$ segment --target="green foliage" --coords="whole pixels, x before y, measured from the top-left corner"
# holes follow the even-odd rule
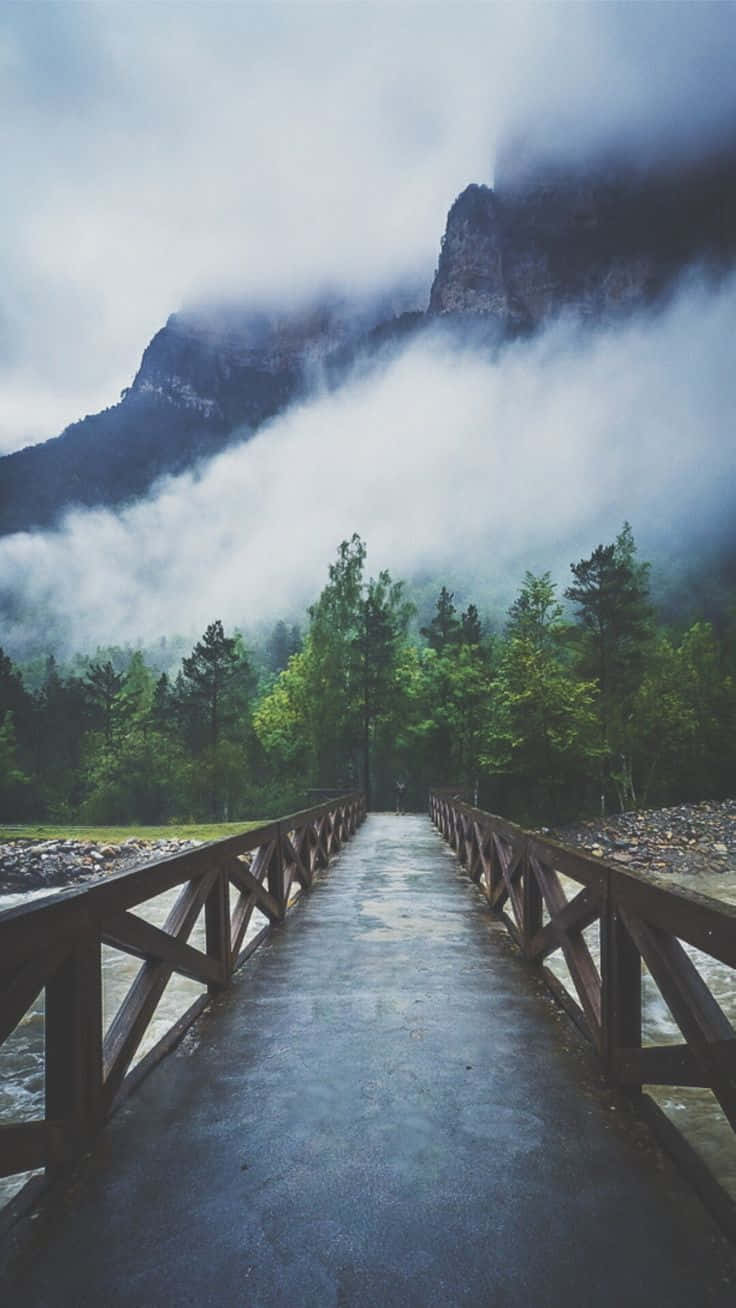
[[[381,754],[382,771],[388,767],[385,735],[401,707],[399,664],[411,608],[404,598],[403,585],[384,571],[375,579],[364,580],[365,547],[358,535],[340,544],[336,562],[329,567],[327,584],[309,611],[310,623],[301,653],[294,655],[256,711],[255,728],[272,766],[280,766],[291,776],[299,768],[309,785],[335,787],[355,785],[358,778],[370,797],[373,788],[376,758]]]
[[[564,594],[577,605],[579,625],[579,673],[597,684],[600,751],[600,783],[602,800],[612,782],[622,809],[635,801],[632,773],[632,758],[634,727],[633,704],[645,672],[654,634],[654,615],[649,599],[648,579],[649,564],[638,562],[631,528],[626,522],[615,542],[606,546],[599,545],[588,558],[570,566],[575,580]]]
[[[460,630],[460,623],[458,619],[454,602],[454,592],[449,591],[444,584],[437,600],[435,613],[428,626],[421,628],[421,633],[426,639],[431,649],[440,653],[449,646],[457,642]]]
[[[14,723],[12,715],[8,710],[0,714],[0,813],[4,818],[13,814],[21,800],[20,792],[28,785],[28,778],[18,764]]]
[[[631,530],[626,523],[616,539],[573,565],[565,611],[550,574],[527,573],[502,631],[489,636],[472,602],[458,615],[453,591],[443,584],[422,632],[409,636],[413,610],[404,588],[387,570],[366,578],[366,547],[358,535],[341,543],[322,591],[310,609],[305,634],[278,621],[253,654],[216,619],[176,668],[169,659],[111,646],[60,670],[52,657],[32,669],[32,690],[0,649],[0,813],[17,821],[31,816],[101,823],[163,823],[182,818],[265,818],[304,806],[312,789],[364,787],[375,807],[393,806],[397,781],[404,782],[407,807],[423,808],[429,784],[459,784],[486,806],[535,824],[597,810],[601,800],[622,806],[724,796],[736,788],[736,620],[724,619],[718,631],[702,619],[676,632],[657,626],[648,593],[648,565],[638,560]]]

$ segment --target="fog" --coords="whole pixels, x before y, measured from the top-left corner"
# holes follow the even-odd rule
[[[198,635],[217,616],[231,626],[300,615],[322,586],[339,541],[357,530],[368,543],[371,572],[388,565],[394,575],[473,578],[483,607],[508,604],[526,568],[551,569],[563,584],[569,563],[615,535],[627,517],[644,552],[663,566],[728,531],[734,496],[732,423],[736,397],[732,344],[736,307],[736,280],[712,292],[692,274],[665,310],[596,332],[563,320],[533,339],[508,345],[495,360],[438,332],[415,341],[379,371],[353,377],[336,392],[321,394],[270,423],[254,438],[209,461],[195,474],[168,480],[149,498],[122,512],[73,512],[59,530],[18,535],[0,540],[0,585],[21,607],[18,625],[6,624],[2,641],[11,649],[47,646],[55,631],[62,650],[91,649],[99,642],[152,641],[164,634]]]
[[[384,290],[399,281],[430,283],[447,207],[469,181],[491,181],[496,142],[517,135],[541,151],[576,157],[613,143],[642,158],[709,148],[734,119],[736,32],[731,4],[370,4],[162,4],[142,3],[50,4],[27,0],[0,13],[0,110],[3,127],[3,203],[0,215],[0,451],[57,434],[67,422],[112,403],[132,378],[145,345],[170,312],[188,303],[222,295],[289,298],[328,284],[363,293]],[[420,357],[405,360],[375,393],[335,399],[367,417],[423,368]],[[453,369],[439,364],[438,377],[449,387]],[[502,382],[477,380],[477,394]]]

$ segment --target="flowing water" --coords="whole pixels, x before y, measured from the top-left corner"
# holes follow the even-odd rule
[[[42,1118],[44,1114],[44,997],[42,992],[16,1029],[0,1048],[0,1122],[24,1121]],[[206,988],[201,983],[173,974],[133,1061],[132,1067],[158,1042]],[[141,965],[140,960],[103,945],[102,956],[103,1009],[103,1029],[106,1030],[130,987]],[[134,909],[136,914],[154,925],[162,926],[181,889],[177,887]],[[0,1206],[9,1200],[35,1172],[0,1179]],[[49,896],[48,889],[29,893],[0,896],[0,911]],[[188,939],[194,948],[205,949],[204,923],[200,917]],[[251,918],[244,943],[248,943],[267,921],[257,909]]]

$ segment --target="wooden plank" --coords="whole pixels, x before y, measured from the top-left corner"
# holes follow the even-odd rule
[[[607,883],[610,866],[600,860],[549,840],[529,834],[529,852],[540,864],[552,867],[556,872],[580,883],[599,887],[602,893]]]
[[[522,950],[523,944],[521,934],[514,920],[503,910],[500,915],[509,933],[517,946]]]
[[[103,1057],[105,1078],[104,1085],[104,1099],[108,1107],[116,1094],[172,973],[171,964],[146,962],[142,967],[110,1026],[104,1042]],[[217,875],[217,869],[212,869],[204,878],[185,887],[165,923],[163,929],[186,940],[191,931]]]
[[[502,874],[496,881],[494,889],[489,894],[489,902],[491,907],[494,912],[498,913],[508,898],[508,887],[505,879]]]
[[[0,992],[0,1046],[17,1026],[32,1005],[49,977],[56,971],[64,956],[73,945],[75,937],[71,936],[52,945],[39,956],[31,958],[27,963],[16,970]]]
[[[736,1062],[724,1054],[721,1042],[736,1046],[736,1033],[679,941],[664,931],[645,923],[625,912],[624,920],[687,1043],[691,1047],[732,1127],[736,1129]]]
[[[44,1120],[0,1125],[0,1176],[7,1176],[44,1167],[51,1163],[60,1163],[73,1158],[75,1133],[71,1123],[53,1120]]]
[[[527,947],[527,956],[534,961],[545,957],[561,946],[560,934],[572,930],[581,931],[594,922],[601,914],[600,894],[597,887],[585,886],[572,900],[568,901],[550,922],[539,928]],[[538,903],[538,912],[541,917],[542,900],[540,891]],[[529,881],[534,883],[539,891],[539,884],[536,877],[530,876]]]
[[[469,875],[476,884],[480,883],[485,870],[485,866],[483,858],[483,837],[478,828],[478,824],[474,821],[469,824],[470,853],[469,868]]]
[[[614,1071],[616,1082],[623,1086],[660,1085],[706,1087],[708,1083],[703,1070],[690,1047],[686,1043],[666,1046],[651,1046],[617,1049],[614,1060]]]
[[[643,876],[614,869],[611,875],[612,894],[616,903],[621,905],[627,913],[663,929],[731,967],[736,968],[736,907],[681,888],[671,890],[648,880]]]
[[[71,944],[78,936],[93,929],[93,919],[87,910],[82,890],[78,890],[62,903],[57,898],[36,900],[27,906],[9,910],[0,916],[0,955],[6,975],[10,975],[33,959],[48,951],[64,940]]]
[[[363,801],[362,792],[355,791],[310,808],[285,815],[279,819],[282,826],[289,830],[295,830],[306,825],[310,825],[318,818],[334,810],[336,805],[351,801],[359,803]]]
[[[519,826],[497,815],[487,813],[461,801],[454,801],[451,806],[452,810],[469,818],[477,820],[502,838],[513,844],[527,836],[527,832]]]
[[[143,960],[168,962],[174,971],[192,979],[210,983],[222,983],[223,976],[220,964],[208,955],[131,913],[127,912],[118,915],[103,925],[102,942]]]
[[[269,935],[271,931],[270,925],[265,925],[260,930],[238,954],[234,966],[234,970],[239,969],[251,956],[260,946]]]
[[[608,893],[602,912],[600,928],[600,945],[602,988],[602,1021],[601,1048],[609,1077],[616,1083],[618,1075],[618,1054],[621,1049],[640,1048],[642,1040],[642,966],[638,949],[626,927],[620,912]]]
[[[313,880],[316,872],[317,864],[317,844],[314,832],[311,827],[306,827],[303,833],[301,848],[303,857],[306,856],[306,860],[312,880]]]
[[[567,966],[590,1028],[598,1043],[601,1038],[601,1022],[602,1006],[600,978],[587,945],[579,931],[575,932],[559,929],[559,938]],[[539,885],[552,922],[559,918],[568,904],[555,870],[540,863],[533,852],[530,842],[529,857],[531,866]]]
[[[232,970],[230,909],[229,894],[229,879],[226,868],[220,867],[217,877],[205,901],[205,932],[207,953],[216,967],[217,975],[208,982],[209,993],[213,994],[228,984]]]
[[[46,984],[45,1011],[45,1099],[47,1120],[75,1120],[81,1138],[90,1137],[99,1126],[102,1116],[102,995],[100,938],[90,933],[87,938],[77,941]]]
[[[533,957],[532,948],[533,944],[543,927],[543,901],[540,888],[529,861],[528,845],[526,841],[523,848],[522,865],[522,920],[523,924],[522,937],[523,949],[528,959]]]
[[[274,843],[266,874],[266,880],[271,897],[279,906],[280,917],[283,918],[286,910],[287,898],[285,870],[279,829],[278,839]]]
[[[209,995],[203,995],[198,998],[125,1077],[110,1109],[110,1115],[118,1110],[122,1105],[140,1085],[160,1061],[177,1047],[190,1027],[209,1005]]]
[[[288,832],[282,832],[282,840],[285,862],[294,866],[296,879],[306,890],[310,887],[312,880],[311,872],[302,858],[301,847],[304,837],[304,832],[298,837],[295,833],[295,838],[293,842]]]
[[[276,841],[272,840],[259,847],[251,865],[250,870],[256,880],[262,883],[267,874],[268,870],[275,847]],[[239,862],[238,866],[245,866],[243,863]]]
[[[483,830],[477,820],[473,820],[473,828],[475,836],[475,842],[480,869],[477,880],[481,881],[484,877],[488,886],[490,883],[490,864],[489,847],[490,835],[484,830]]]
[[[519,932],[523,929],[523,912],[522,899],[516,881],[520,874],[524,848],[523,846],[512,846],[509,850],[505,848],[494,830],[493,838],[503,878]]]
[[[176,886],[205,876],[213,864],[256,849],[278,838],[279,822],[273,822],[134,869],[111,874],[79,888],[70,888],[0,913],[0,958],[8,969],[18,967],[69,932],[94,928],[96,922],[136,906]],[[335,811],[335,800],[288,816],[281,821],[287,830],[297,829]],[[362,804],[362,797],[356,792],[343,798],[338,803],[352,800]]]
[[[313,829],[315,845],[315,865],[325,869],[329,862],[329,851],[325,834],[325,830],[327,822],[327,818],[325,817],[318,821]]]
[[[231,954],[233,959],[238,960],[244,936],[256,905],[256,898],[254,894],[241,893],[237,901],[231,916]]]
[[[581,1033],[590,1044],[597,1044],[585,1013],[578,1003],[577,1004],[567,989],[551,971],[550,969],[543,965],[541,970],[546,984],[559,1004],[569,1015]]]

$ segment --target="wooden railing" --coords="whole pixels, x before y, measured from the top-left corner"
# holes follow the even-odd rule
[[[684,942],[730,968],[736,968],[736,907],[679,888],[671,889],[644,876],[534,835],[509,822],[476,809],[445,792],[431,792],[429,814],[495,912],[503,919],[526,959],[542,968],[545,979],[598,1051],[610,1083],[638,1096],[643,1085],[705,1087],[714,1093],[731,1127],[736,1131],[736,1032],[684,947]],[[646,966],[684,1038],[680,1044],[642,1045],[642,962]],[[543,962],[556,949],[561,949],[575,992],[573,997]],[[736,1209],[720,1190],[716,1202],[732,1233],[736,1230]],[[599,923],[600,961],[596,962],[583,935],[585,928]],[[560,876],[579,884],[580,890],[569,899]]]
[[[297,886],[308,890],[316,873],[354,832],[365,815],[364,796],[354,793],[221,841],[10,910],[0,914],[0,1047],[45,989],[45,1118],[0,1125],[0,1176],[44,1168],[51,1172],[82,1154],[141,1071],[128,1072],[173,973],[205,983],[207,991],[145,1057],[148,1065],[175,1043],[208,1002],[208,997],[228,986],[235,969],[284,915]],[[103,944],[138,958],[143,963],[104,1035],[101,960]],[[131,910],[176,887],[182,887],[161,929]],[[247,929],[256,908],[269,922],[243,949]],[[196,949],[187,942],[201,914],[204,920],[206,949]]]

